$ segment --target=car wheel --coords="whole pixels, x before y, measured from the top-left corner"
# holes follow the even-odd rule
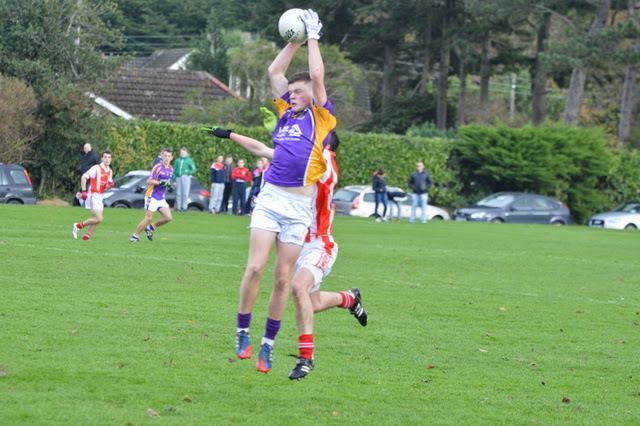
[[[438,215],[437,215],[433,217],[429,220],[443,220],[443,217],[442,217]]]
[[[128,208],[130,207],[126,204],[121,202],[116,202],[113,206],[113,208]]]
[[[633,224],[627,224],[624,229],[637,229],[637,227]]]
[[[500,218],[494,218],[489,221],[492,223],[504,223],[504,220]]]
[[[198,206],[194,205],[189,205],[187,209],[189,211],[203,211],[203,209]]]
[[[7,201],[7,204],[24,204],[22,203],[18,200],[14,199]]]
[[[557,226],[562,226],[566,224],[564,222],[560,220],[557,220],[553,222],[550,224]]]

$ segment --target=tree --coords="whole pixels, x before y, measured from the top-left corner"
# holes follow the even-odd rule
[[[118,64],[114,61],[106,61],[98,50],[98,46],[115,45],[118,33],[110,28],[102,21],[101,15],[113,12],[114,4],[107,2],[68,0],[3,0],[0,4],[0,73],[19,78],[35,91],[39,103],[37,117],[44,129],[43,137],[33,143],[33,166],[30,170],[39,187],[40,196],[44,191],[71,190],[77,185],[81,148],[84,142],[99,142],[99,119],[93,115],[93,104],[86,92],[97,91],[97,82],[105,76],[108,69]]]
[[[627,64],[625,75],[620,107],[620,118],[618,132],[618,146],[621,147],[629,140],[631,133],[632,121],[634,105],[634,96],[636,88],[636,83],[639,66],[638,57],[640,54],[640,42],[636,36],[636,40],[632,41],[631,45],[629,49],[631,54],[624,57],[628,60],[631,59],[630,63]],[[637,35],[638,24],[634,12],[635,1],[628,0],[627,19],[629,26],[634,27]]]
[[[30,157],[31,146],[42,134],[42,125],[36,116],[38,104],[34,91],[16,78],[5,77],[0,74],[0,116],[3,120],[0,120],[0,162],[24,164]]]

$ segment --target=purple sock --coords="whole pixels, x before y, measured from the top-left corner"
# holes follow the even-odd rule
[[[251,313],[244,314],[238,313],[237,316],[237,328],[240,329],[249,329],[250,324],[251,320]]]
[[[280,328],[281,322],[280,320],[274,320],[268,317],[266,322],[265,329],[265,333],[264,337],[268,339],[274,340]]]

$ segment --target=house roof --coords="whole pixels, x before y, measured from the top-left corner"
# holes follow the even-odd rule
[[[107,93],[102,98],[128,113],[140,119],[158,120],[169,122],[178,122],[180,115],[187,105],[185,98],[188,91],[195,89],[201,89],[204,97],[210,100],[220,100],[234,97],[241,99],[241,97],[232,91],[223,83],[208,73],[203,71],[172,70],[155,68],[121,68],[114,73],[107,83]]]
[[[179,65],[182,65],[193,50],[192,48],[180,48],[176,49],[168,49],[156,51],[148,57],[137,57],[127,62],[122,66],[125,68],[157,68],[174,69],[183,68]]]

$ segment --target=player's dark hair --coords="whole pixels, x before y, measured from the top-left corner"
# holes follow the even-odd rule
[[[164,148],[163,147],[162,152],[167,152],[172,154],[173,153],[172,149],[168,148]]]
[[[105,150],[104,152],[103,150],[101,157],[105,155],[105,154],[112,155],[111,151],[107,150]]]
[[[331,135],[331,138],[328,147],[329,150],[335,153],[337,152],[338,147],[340,143],[340,140],[338,136],[337,132],[333,131]]]
[[[380,176],[385,174],[385,173],[384,169],[380,168],[379,168],[377,172],[378,175]]]
[[[311,78],[309,73],[307,72],[300,72],[291,76],[288,81],[288,84],[292,84],[299,81],[307,82],[311,82]]]

